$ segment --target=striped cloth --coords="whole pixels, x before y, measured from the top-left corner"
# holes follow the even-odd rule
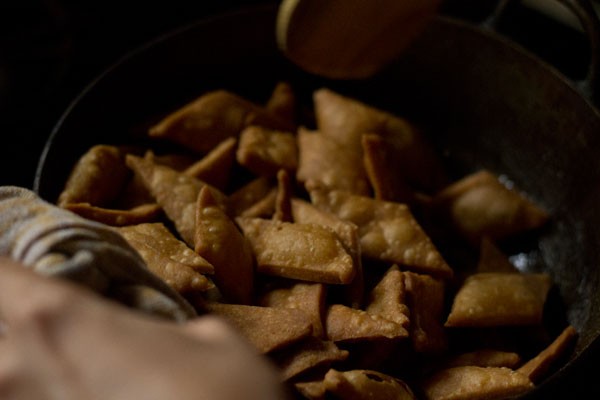
[[[140,257],[117,232],[105,225],[87,220],[43,200],[30,190],[13,186],[0,186],[0,256],[5,256],[17,261],[43,275],[61,277],[80,283],[105,296],[142,311],[178,321],[184,321],[196,315],[192,306],[164,282],[149,271]]]

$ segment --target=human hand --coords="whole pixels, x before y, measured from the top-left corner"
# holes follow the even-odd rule
[[[226,324],[215,317],[209,316],[200,317],[183,325],[153,319],[101,298],[74,284],[40,276],[7,259],[0,258],[0,319],[4,328],[0,330],[0,399],[128,399],[209,399],[214,400],[243,399],[283,399],[285,395],[274,369]]]

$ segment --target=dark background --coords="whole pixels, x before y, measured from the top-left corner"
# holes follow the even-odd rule
[[[36,164],[46,139],[60,116],[81,90],[96,76],[131,50],[162,34],[200,19],[253,3],[272,3],[277,1],[196,0],[192,2],[180,0],[150,2],[115,0],[0,0],[0,155],[0,185],[10,184],[32,187]],[[581,33],[557,23],[527,8],[517,4],[510,7],[500,25],[500,31],[524,45],[574,79],[584,78],[589,60],[588,42]],[[600,353],[596,350],[569,374],[567,382],[552,388],[553,398],[600,398],[600,385],[594,371]],[[447,0],[442,12],[479,23],[489,14],[496,1],[478,0]]]

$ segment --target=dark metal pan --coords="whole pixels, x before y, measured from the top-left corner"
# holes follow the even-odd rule
[[[128,143],[137,139],[130,134],[154,117],[181,105],[210,89],[225,88],[257,101],[264,101],[277,81],[288,80],[294,84],[302,101],[309,103],[312,89],[326,86],[411,119],[425,127],[453,170],[462,173],[484,167],[506,176],[552,213],[554,222],[543,233],[533,250],[526,255],[531,270],[545,270],[553,276],[566,307],[567,319],[581,334],[573,355],[563,368],[526,397],[552,398],[589,366],[593,356],[597,359],[600,328],[600,177],[600,114],[579,88],[551,67],[518,46],[492,31],[453,19],[439,17],[408,51],[395,63],[368,81],[329,81],[300,71],[283,58],[276,48],[273,31],[276,8],[268,4],[197,23],[161,38],[130,54],[89,85],[65,113],[50,136],[38,165],[34,188],[44,198],[54,202],[76,159],[94,143]],[[586,83],[590,94],[595,91],[598,43],[597,36],[593,39],[592,73]],[[564,1],[580,11],[590,10],[586,1]],[[586,26],[591,33],[598,35],[597,24],[591,22]]]

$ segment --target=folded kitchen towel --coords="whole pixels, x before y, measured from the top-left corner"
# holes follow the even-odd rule
[[[179,321],[183,321],[196,315],[192,306],[162,280],[151,273],[140,256],[116,231],[105,225],[85,219],[45,201],[28,189],[12,186],[0,186],[0,256],[5,256],[21,263],[39,273],[48,276],[56,276],[80,283],[103,295],[140,310]]]

